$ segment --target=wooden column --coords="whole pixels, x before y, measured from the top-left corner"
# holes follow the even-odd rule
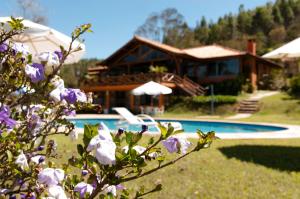
[[[250,78],[251,84],[253,88],[253,91],[256,91],[257,89],[257,76],[256,63],[256,59],[253,57],[252,57],[249,62],[250,62],[251,71]]]
[[[164,106],[164,95],[159,95],[159,106],[160,108]]]
[[[108,112],[110,108],[110,95],[109,91],[106,91],[105,94],[105,108]]]
[[[130,110],[133,111],[134,109],[134,95],[130,94],[129,93],[130,101]]]

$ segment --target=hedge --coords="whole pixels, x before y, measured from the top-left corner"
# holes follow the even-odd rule
[[[237,98],[236,96],[222,95],[216,95],[212,97],[210,96],[197,96],[192,98],[192,102],[199,105],[204,104],[210,103],[213,99],[216,105],[217,104],[233,104],[237,102]]]

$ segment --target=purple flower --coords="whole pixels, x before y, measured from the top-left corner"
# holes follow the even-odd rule
[[[68,88],[64,90],[61,94],[61,99],[63,99],[67,101],[69,103],[74,104],[76,102],[86,102],[87,100],[87,99],[86,95],[79,89],[77,89]]]
[[[50,75],[56,70],[60,63],[58,55],[56,53],[48,52],[42,52],[44,53],[40,53],[40,55],[38,57],[39,61],[41,61],[45,66],[45,73],[46,75]]]
[[[10,110],[8,106],[4,105],[4,107],[3,105],[0,111],[0,123],[3,124],[3,123],[6,124],[7,127],[12,128],[16,125],[16,121],[12,119],[8,116],[10,116]]]
[[[76,111],[74,110],[68,109],[64,109],[63,112],[66,116],[74,116],[72,117],[76,116]]]
[[[27,55],[29,54],[29,50],[28,46],[25,45],[21,43],[14,43],[14,46],[13,44],[12,48],[15,54],[17,53],[21,53],[21,54],[26,56]]]
[[[164,146],[165,146],[168,151],[168,152],[172,153],[179,152],[179,151],[183,154],[185,154],[186,153],[188,148],[191,144],[187,139],[182,137],[178,137],[172,136],[173,137],[169,137],[167,140],[163,140],[162,142]]]
[[[54,51],[54,52],[58,57],[60,61],[61,61],[63,57],[63,53],[59,51]]]
[[[36,83],[45,79],[45,74],[44,76],[45,71],[44,70],[44,66],[42,64],[34,63],[31,65],[26,65],[25,67],[25,71],[26,75],[30,78],[33,83]]]
[[[125,188],[122,184],[118,184],[117,186],[116,184],[116,189],[119,190],[124,190]]]
[[[177,138],[173,137],[170,137],[166,140],[165,140],[162,142],[164,146],[165,146],[168,151],[168,152],[172,153],[180,151],[179,150],[179,144],[178,144],[179,142]]]
[[[77,184],[74,189],[75,192],[79,192],[80,194],[80,198],[84,198],[85,194],[88,193],[89,195],[93,192],[94,188],[93,186],[84,182],[81,182]]]
[[[1,43],[0,46],[0,52],[4,52],[8,50],[8,45],[5,43]]]
[[[39,183],[45,184],[49,186],[56,185],[60,183],[64,178],[64,171],[60,169],[47,168],[43,170],[38,174],[38,179]]]

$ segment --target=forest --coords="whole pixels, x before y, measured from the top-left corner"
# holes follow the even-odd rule
[[[261,55],[273,49],[278,47],[284,43],[295,39],[300,33],[300,0],[277,0],[251,10],[246,10],[244,6],[240,4],[238,14],[229,13],[221,17],[215,22],[200,16],[195,27],[190,27],[185,20],[183,15],[178,12],[175,8],[168,8],[159,13],[154,13],[149,16],[144,23],[136,30],[135,34],[180,48],[186,48],[216,43],[233,48],[241,50],[246,50],[246,41],[249,39],[255,39],[257,42],[257,53]]]

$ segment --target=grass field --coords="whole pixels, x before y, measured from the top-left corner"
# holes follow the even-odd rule
[[[292,124],[296,124],[300,125],[300,99],[295,99],[284,93],[282,93],[269,97],[264,98],[261,100],[262,104],[261,109],[260,111],[249,118],[243,119],[243,121],[264,122],[281,123]]]
[[[163,191],[150,195],[146,198],[300,198],[300,152],[300,139],[287,139],[285,140],[218,140],[213,143],[212,147],[191,155],[185,159],[170,167],[162,170],[154,174],[142,178],[137,181],[126,184],[129,189],[131,187],[136,188],[142,185],[149,188],[153,187],[155,183],[163,183]],[[59,150],[63,155],[62,160],[72,154],[76,154],[75,149],[75,144],[70,144],[66,137],[55,137],[58,142]]]
[[[279,94],[261,99],[261,107],[259,112],[255,114],[248,118],[242,119],[239,121],[256,122],[265,122],[276,123],[291,124],[295,124],[300,125],[300,99],[296,99],[284,93],[279,93]],[[196,110],[191,110],[184,106],[185,105],[180,104],[173,107],[172,111],[167,111],[164,115],[159,117],[174,118],[190,118],[194,119],[198,116],[209,115],[209,108],[205,111],[200,109]],[[215,113],[216,117],[213,119],[226,119],[228,116],[236,114],[234,106],[230,105],[223,105],[216,108]],[[244,97],[240,99],[244,99],[246,97],[242,96]]]

